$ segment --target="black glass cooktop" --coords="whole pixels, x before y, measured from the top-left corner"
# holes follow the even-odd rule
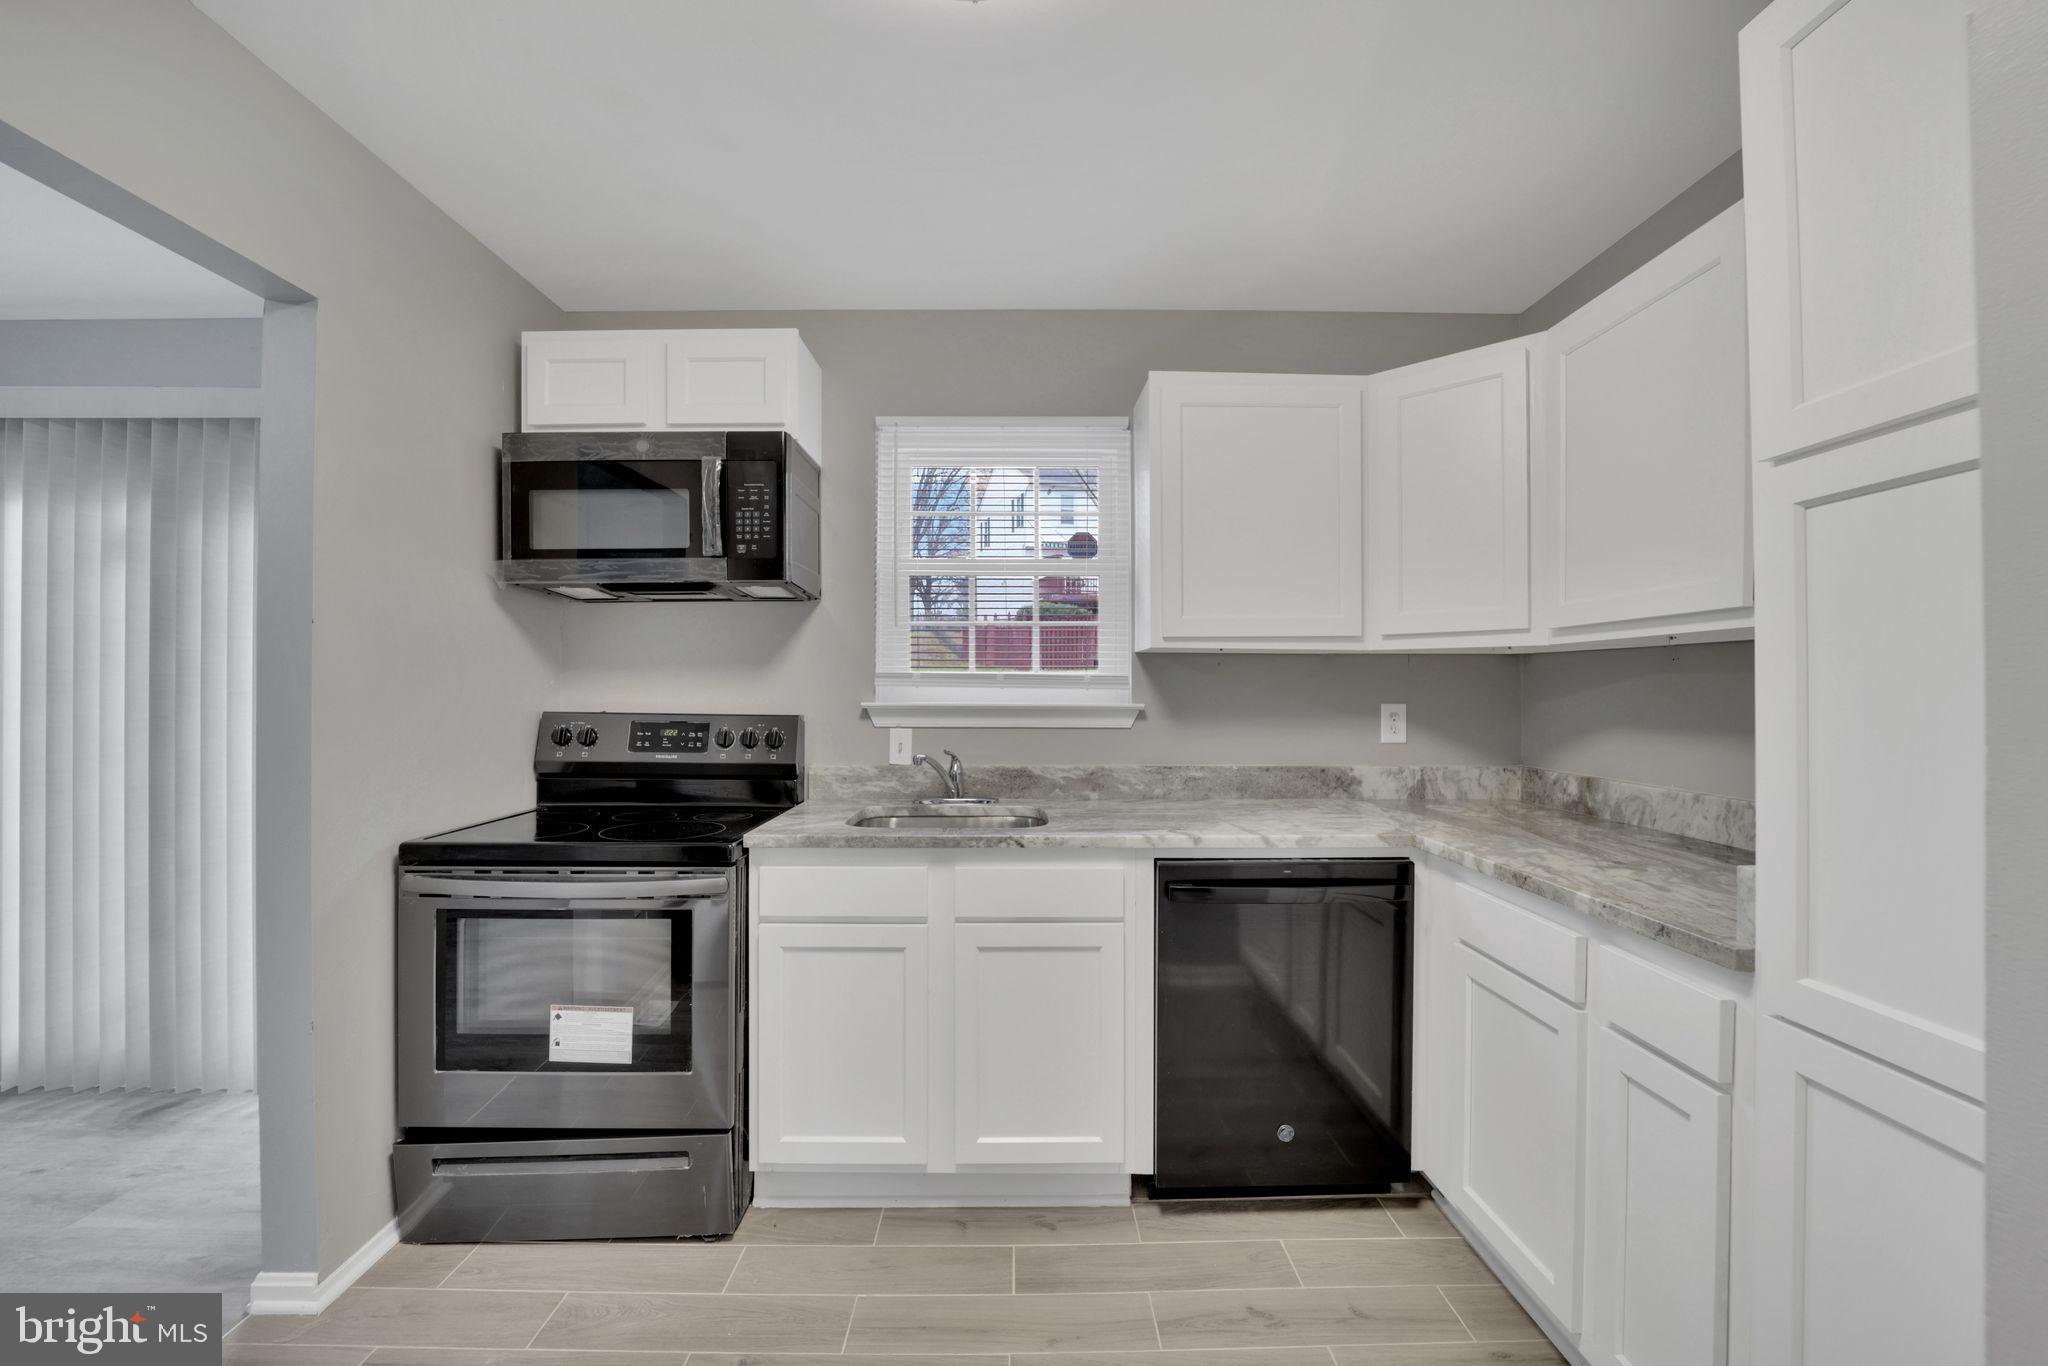
[[[781,807],[657,806],[624,804],[605,806],[552,806],[402,844],[399,861],[405,865],[535,865],[576,863],[667,864],[730,864],[737,861],[742,837],[749,830],[783,813]]]

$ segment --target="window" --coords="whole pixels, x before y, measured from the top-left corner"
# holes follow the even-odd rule
[[[867,708],[876,725],[1129,726],[1140,708],[1131,702],[1130,439],[1125,420],[881,420],[877,437],[876,699]]]

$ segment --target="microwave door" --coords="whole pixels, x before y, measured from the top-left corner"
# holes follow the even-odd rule
[[[719,460],[624,460],[521,461],[509,467],[508,551],[514,560],[580,561],[665,560],[712,558],[721,554],[718,509]]]

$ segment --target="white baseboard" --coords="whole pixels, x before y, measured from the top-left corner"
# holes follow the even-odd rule
[[[1023,1173],[962,1173],[806,1171],[756,1171],[753,1204],[769,1208],[1027,1206],[1126,1206],[1131,1199],[1131,1177],[1126,1172],[1037,1174]]]
[[[323,1311],[399,1241],[395,1218],[381,1228],[325,1278],[311,1272],[260,1272],[251,1283],[248,1310],[251,1315],[314,1315]]]

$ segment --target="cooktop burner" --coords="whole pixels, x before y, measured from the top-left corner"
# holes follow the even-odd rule
[[[535,746],[535,810],[402,844],[399,859],[403,866],[564,867],[587,865],[674,867],[738,865],[746,832],[794,807],[803,797],[801,716],[572,713],[544,713]]]

